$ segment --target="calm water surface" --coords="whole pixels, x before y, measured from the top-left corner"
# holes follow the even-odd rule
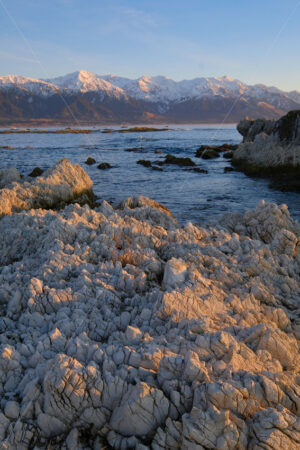
[[[113,201],[136,195],[146,195],[166,205],[181,222],[191,221],[202,222],[210,221],[227,212],[241,212],[254,207],[261,199],[279,204],[286,203],[292,215],[300,220],[300,195],[296,193],[285,193],[270,189],[267,180],[250,178],[239,172],[224,173],[224,167],[229,166],[230,162],[222,157],[206,161],[194,157],[195,150],[202,144],[217,145],[225,143],[238,144],[241,138],[234,126],[181,126],[180,129],[159,132],[131,133],[124,134],[116,133],[105,134],[100,132],[89,134],[18,134],[0,135],[0,146],[12,146],[12,150],[0,148],[0,168],[15,167],[24,174],[28,174],[36,165],[44,169],[52,166],[55,162],[64,157],[82,165],[94,182],[94,191],[102,199]],[[168,152],[178,156],[192,157],[198,166],[208,170],[208,174],[195,173],[176,166],[164,166],[162,173],[136,164],[137,159],[145,159],[153,161],[163,159]],[[97,163],[109,162],[114,168],[103,172],[95,166],[88,166],[83,163],[90,156],[95,158]],[[125,150],[134,147],[144,147],[138,152],[126,152]],[[163,154],[154,154],[155,150],[160,150]]]

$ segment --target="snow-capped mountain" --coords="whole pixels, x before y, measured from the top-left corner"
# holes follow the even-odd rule
[[[0,118],[7,118],[12,121],[13,113],[22,116],[30,118],[47,118],[55,120],[61,120],[68,114],[65,110],[67,104],[67,109],[74,108],[74,114],[80,114],[79,119],[109,122],[114,121],[168,121],[191,122],[204,121],[236,121],[245,115],[270,117],[275,118],[288,110],[300,108],[300,91],[285,92],[274,87],[270,87],[260,84],[251,86],[226,76],[218,78],[199,78],[177,82],[167,77],[161,76],[146,76],[136,79],[132,79],[110,75],[99,75],[85,71],[80,71],[52,79],[41,80],[12,75],[0,77]],[[7,103],[11,103],[11,108],[7,108]],[[30,103],[30,108],[26,107]],[[232,111],[228,114],[231,107]]]

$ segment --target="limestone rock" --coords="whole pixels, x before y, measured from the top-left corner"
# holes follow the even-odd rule
[[[51,169],[48,169],[43,175],[30,182],[26,181],[22,183],[16,183],[10,187],[5,187],[0,190],[0,216],[11,214],[23,210],[27,210],[33,208],[53,208],[60,204],[65,204],[85,193],[90,193],[92,189],[92,182],[88,176],[79,165],[72,165],[67,159],[63,159]]]
[[[191,223],[181,227],[164,207],[145,197],[125,199],[121,204],[112,206],[105,202],[95,208],[71,204],[58,211],[39,209],[5,215],[0,221],[0,403],[0,447],[25,450],[37,446],[48,448],[103,448],[108,445],[115,449],[196,449],[299,448],[299,416],[300,412],[299,365],[300,227],[290,216],[287,208],[261,202],[254,211],[226,216],[207,228]],[[57,183],[63,178],[61,171]]]

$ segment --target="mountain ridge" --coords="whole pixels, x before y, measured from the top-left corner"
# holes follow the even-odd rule
[[[131,79],[111,74],[101,75],[81,70],[62,76],[49,79],[38,79],[14,75],[0,76],[0,122],[2,126],[6,123],[46,120],[61,123],[77,120],[79,122],[103,123],[103,124],[124,122],[133,123],[166,122],[171,123],[226,122],[236,122],[247,115],[256,118],[260,116],[275,119],[292,109],[300,109],[300,91],[285,92],[273,86],[269,87],[262,84],[248,85],[230,77],[199,77],[192,80],[175,81],[165,76],[145,76],[135,79]]]

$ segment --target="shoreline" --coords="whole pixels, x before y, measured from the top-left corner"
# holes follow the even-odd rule
[[[233,126],[237,124],[236,122],[227,122],[223,124],[222,122],[197,122],[199,121],[193,122],[172,121],[168,122],[163,121],[161,122],[157,121],[143,122],[104,122],[76,121],[76,127],[80,126],[85,127],[89,126],[92,127],[126,126],[126,127],[139,126],[149,126],[153,125],[158,126],[177,126],[183,125],[187,126],[192,125],[215,126],[219,125],[226,126]],[[28,128],[32,127],[36,128],[48,126],[49,127],[69,127],[74,128],[74,121],[59,122],[55,121],[40,120],[34,121],[19,121],[0,122],[0,129],[5,128]]]

